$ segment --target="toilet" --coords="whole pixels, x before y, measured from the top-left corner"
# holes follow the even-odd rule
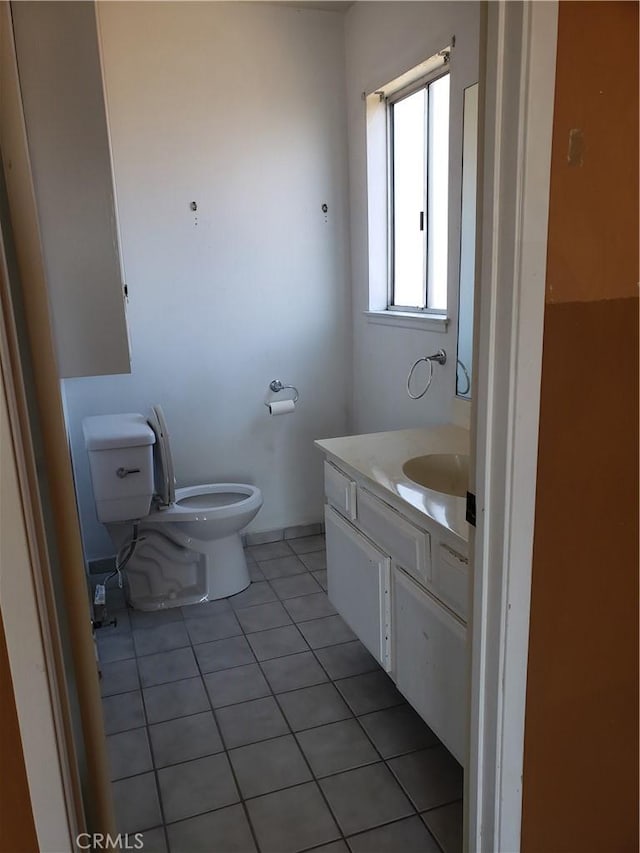
[[[234,595],[247,587],[250,579],[239,532],[255,517],[263,503],[261,491],[253,485],[230,483],[199,485],[176,489],[168,432],[162,409],[155,405],[149,418],[137,413],[86,417],[83,422],[83,433],[89,458],[91,477],[98,520],[104,523],[120,557],[128,552],[134,535],[134,524],[138,522],[138,542],[125,570],[127,599],[133,608],[148,611],[187,605]]]

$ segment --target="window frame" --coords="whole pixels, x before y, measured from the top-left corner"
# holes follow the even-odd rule
[[[442,310],[428,307],[429,288],[428,273],[428,236],[429,232],[428,209],[429,176],[430,170],[429,145],[428,139],[429,89],[432,83],[451,73],[449,54],[444,52],[442,65],[437,68],[387,95],[383,92],[379,93],[385,104],[386,116],[387,190],[387,311],[406,315],[411,314],[443,319],[447,317],[448,304]],[[424,209],[423,291],[424,307],[395,304],[394,300],[395,282],[394,270],[395,264],[394,193],[394,152],[393,109],[395,104],[413,95],[422,89],[426,89],[425,116],[425,148]],[[449,265],[447,261],[447,280],[449,273]],[[449,130],[452,123],[449,118]]]

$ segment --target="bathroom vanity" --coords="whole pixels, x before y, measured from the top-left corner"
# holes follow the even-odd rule
[[[450,427],[406,430],[316,441],[325,456],[325,515],[329,598],[356,635],[392,678],[397,687],[457,759],[463,764],[466,748],[468,642],[467,627],[470,583],[468,557],[468,534],[464,497],[425,486],[418,478],[454,493],[466,485],[466,472],[458,470],[468,458],[469,434],[465,429]]]

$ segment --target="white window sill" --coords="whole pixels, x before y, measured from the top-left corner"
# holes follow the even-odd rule
[[[406,312],[383,310],[368,310],[363,312],[369,323],[444,333],[448,330],[449,319],[446,315],[438,314]]]

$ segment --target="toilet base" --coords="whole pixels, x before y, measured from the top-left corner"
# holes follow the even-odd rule
[[[198,541],[185,537],[185,545],[168,537],[161,528],[143,522],[140,526],[140,542],[124,571],[127,599],[132,608],[144,611],[152,611],[190,605],[231,596],[245,589],[251,583],[240,535],[236,533],[217,540]],[[116,524],[107,526],[115,544],[119,548],[128,541],[131,527]]]
[[[206,542],[205,563],[209,601],[231,596],[247,588],[251,582],[248,568],[240,535],[236,533],[224,538]]]

